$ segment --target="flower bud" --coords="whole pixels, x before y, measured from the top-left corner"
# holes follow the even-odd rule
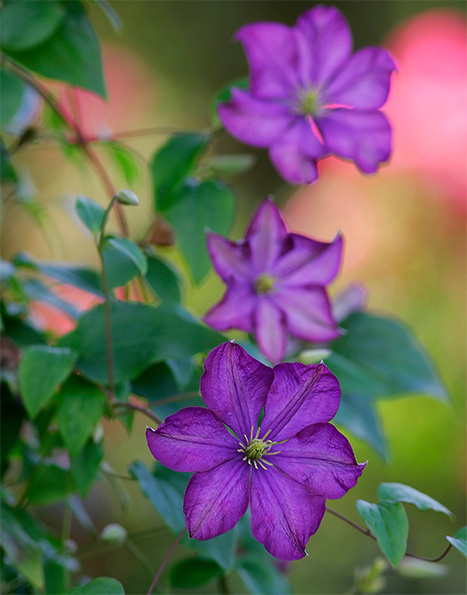
[[[100,537],[101,541],[111,544],[120,545],[126,542],[127,536],[127,532],[125,528],[120,525],[115,523],[107,525],[102,531]]]
[[[114,197],[120,204],[131,206],[139,206],[140,201],[137,195],[130,190],[124,189],[116,193]]]

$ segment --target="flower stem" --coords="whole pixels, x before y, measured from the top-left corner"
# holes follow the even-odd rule
[[[184,528],[177,537],[175,541],[172,545],[162,562],[157,571],[146,595],[151,595],[152,592],[165,566],[181,540],[186,531],[186,528]]]
[[[134,410],[139,411],[147,416],[154,422],[158,425],[162,424],[163,420],[156,414],[142,405],[139,405],[135,403],[127,402],[114,401],[113,404],[114,407],[121,407]]]

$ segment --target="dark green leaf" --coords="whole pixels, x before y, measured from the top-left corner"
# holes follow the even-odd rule
[[[248,77],[241,77],[230,82],[224,86],[218,91],[214,97],[211,102],[210,111],[211,119],[214,127],[219,128],[223,126],[219,118],[218,114],[218,110],[219,104],[226,102],[230,99],[233,88],[239,88],[244,90],[248,88],[249,82]]]
[[[71,373],[77,358],[77,354],[67,348],[62,348],[43,346],[32,346],[25,351],[19,367],[19,384],[24,406],[32,419],[48,402],[58,387]]]
[[[8,455],[15,445],[19,437],[19,433],[22,423],[24,415],[24,411],[19,402],[14,396],[6,384],[1,384],[0,415],[0,451],[1,467],[0,471],[2,476],[8,468]],[[3,343],[2,348],[4,358],[5,356],[5,346]]]
[[[71,453],[76,454],[82,449],[104,413],[106,398],[102,391],[94,385],[80,377],[72,376],[62,386],[58,396],[57,415],[57,424],[65,444]]]
[[[188,474],[177,474],[176,479],[174,474],[177,473],[158,466],[153,475],[141,461],[136,461],[129,466],[129,472],[137,479],[142,491],[145,496],[158,512],[161,518],[174,533],[179,533],[185,526],[185,520],[183,512],[183,496],[185,487],[188,480]]]
[[[235,154],[233,155],[220,155],[212,157],[208,162],[208,166],[213,175],[218,176],[231,176],[246,172],[254,165],[256,159],[254,155],[248,154]]]
[[[160,300],[164,302],[171,302],[180,303],[181,298],[180,285],[180,279],[178,274],[173,266],[165,260],[151,253],[147,258],[148,269],[146,275],[146,279],[150,287]]]
[[[211,263],[207,250],[205,232],[207,228],[222,235],[228,235],[233,219],[235,210],[235,197],[230,187],[217,180],[209,180],[201,182],[193,179],[188,182],[178,191],[173,203],[165,212],[167,219],[175,229],[179,245],[183,255],[193,275],[195,282],[199,283],[210,270]]]
[[[24,83],[13,74],[2,68],[0,70],[0,85],[2,97],[0,104],[0,129],[4,129],[8,125],[15,115],[20,107],[25,89]]]
[[[74,491],[74,486],[70,472],[56,465],[51,464],[49,465],[43,465],[34,470],[29,484],[28,497],[30,503],[37,505],[46,505],[61,500]]]
[[[446,539],[459,551],[467,558],[467,527],[463,527],[457,531],[454,537],[446,536]]]
[[[147,264],[145,256],[136,244],[127,238],[111,237],[106,237],[106,243],[123,254],[135,264],[140,274],[144,276],[147,270]]]
[[[388,397],[408,393],[426,394],[443,400],[447,398],[446,391],[439,378],[433,364],[422,347],[408,329],[398,321],[361,312],[350,315],[342,325],[348,332],[332,343],[333,354],[325,361],[339,379],[343,392],[354,394],[364,394],[370,397]]]
[[[411,487],[398,483],[383,483],[379,485],[377,492],[381,500],[388,500],[413,504],[422,511],[431,510],[441,512],[449,516],[454,517],[453,513],[440,503],[427,495]]]
[[[402,504],[398,502],[382,501],[377,504],[369,503],[363,500],[358,500],[356,504],[357,510],[360,516],[376,538],[381,550],[393,567],[397,566],[404,556],[406,551],[408,534],[408,522],[406,513]]]
[[[123,587],[120,582],[113,578],[101,577],[91,581],[84,586],[76,587],[66,592],[66,595],[125,595]]]
[[[7,51],[21,51],[31,49],[47,40],[58,28],[63,22],[65,15],[64,6],[57,2],[42,0],[41,2],[33,1],[22,1],[10,2],[3,7],[0,31],[1,47]]]
[[[218,577],[223,573],[223,569],[215,562],[210,560],[205,560],[201,558],[189,558],[177,562],[171,569],[169,575],[169,579],[172,586],[176,588],[187,589],[201,587]]]
[[[66,4],[67,12],[63,22],[48,39],[39,45],[28,50],[14,51],[9,49],[6,53],[21,65],[45,77],[58,80],[92,91],[105,98],[106,94],[102,68],[101,55],[99,43],[95,33],[81,5],[75,2]]]
[[[75,209],[79,217],[86,227],[95,235],[100,231],[105,212],[104,208],[91,199],[81,195],[77,197]]]
[[[154,190],[154,204],[157,212],[165,212],[171,205],[175,197],[176,191],[183,181],[192,173],[199,158],[206,149],[210,141],[210,136],[206,134],[183,133],[170,137],[155,153],[150,163]]]
[[[103,448],[101,443],[97,443],[91,438],[79,453],[70,455],[70,464],[72,477],[78,493],[83,497],[85,497],[94,481],[104,456]]]
[[[221,343],[224,339],[222,335],[202,325],[178,305],[163,305],[156,308],[149,305],[111,301],[110,305],[115,382],[119,383],[134,377],[150,364],[159,361],[172,358],[185,358],[200,352],[209,350]],[[104,306],[100,305],[82,315],[76,329],[60,339],[59,344],[77,350],[80,354],[77,366],[84,375],[96,382],[107,383],[107,358],[106,351]]]
[[[64,593],[66,588],[67,578],[68,573],[66,568],[61,564],[55,561],[49,560],[44,563],[45,593],[55,594]]]
[[[293,592],[286,577],[280,573],[278,569],[274,566],[274,561],[271,559],[270,563],[256,556],[243,556],[237,560],[236,569],[241,578],[248,590],[253,595],[287,595]]]
[[[110,237],[105,240],[102,254],[107,277],[107,283],[109,288],[119,287],[126,284],[138,274],[145,274],[147,267],[146,258],[137,245],[125,238],[118,238]]]
[[[238,538],[238,532],[236,527],[226,533],[205,541],[201,541],[194,539],[190,539],[186,535],[181,542],[187,547],[195,550],[198,554],[204,558],[213,560],[225,570],[229,570],[234,567],[235,559],[235,551]]]

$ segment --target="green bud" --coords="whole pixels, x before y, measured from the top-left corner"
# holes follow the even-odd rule
[[[130,190],[124,189],[116,193],[114,197],[120,204],[131,206],[139,206],[140,201],[137,195]]]
[[[127,536],[127,532],[125,528],[120,525],[115,523],[107,525],[102,531],[100,537],[101,541],[111,544],[120,545],[126,542]]]

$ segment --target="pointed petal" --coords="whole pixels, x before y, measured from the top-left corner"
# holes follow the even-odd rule
[[[251,250],[251,259],[254,273],[257,274],[270,271],[271,267],[279,256],[282,245],[281,240],[287,236],[287,230],[280,210],[271,199],[266,199],[260,205],[253,216],[246,231],[246,238]]]
[[[232,342],[227,342],[214,349],[209,355],[205,363],[205,370],[200,381],[200,387],[203,400],[210,409],[242,439],[243,433],[249,436],[252,426],[256,431],[258,416],[263,406],[273,377],[272,369],[262,364],[247,353],[242,347]]]
[[[293,560],[303,558],[306,554],[305,548],[310,536],[316,532],[324,515],[325,509],[325,500],[322,496],[314,495],[303,485],[288,477],[273,467],[266,469],[253,469],[251,477],[251,527],[253,536],[264,545],[268,552],[277,558],[285,560]]]
[[[326,150],[321,142],[313,131],[312,125],[306,116],[296,116],[291,122],[288,128],[275,141],[270,148],[269,153],[271,161],[284,179],[294,184],[311,183],[317,178],[316,160],[326,154]]]
[[[339,156],[354,161],[361,171],[365,173],[373,173],[377,171],[379,164],[388,160],[391,154],[392,146],[392,137],[390,125],[385,115],[379,111],[361,111],[354,109],[337,108],[324,110],[317,120],[317,124],[322,132],[326,146],[329,151]]]
[[[270,439],[276,441],[290,438],[309,425],[327,422],[334,417],[338,409],[340,400],[340,388],[338,380],[323,363],[309,366],[299,363],[285,363],[274,366],[274,380],[269,391],[265,406],[265,415],[261,425],[262,430],[266,431],[271,430]]]
[[[321,97],[323,103],[336,104],[343,104],[363,110],[375,110],[383,106],[387,99],[390,87],[391,73],[397,69],[393,59],[386,49],[378,47],[367,47],[356,52],[349,60],[325,89]]]
[[[230,134],[244,143],[257,147],[264,148],[268,147],[280,136],[290,123],[291,117],[289,109],[286,105],[268,100],[255,97],[248,92],[234,88],[231,95],[231,100],[218,106],[218,114],[221,121]]]
[[[253,315],[255,306],[258,298],[254,292],[252,285],[247,285],[232,283],[228,288],[220,302],[212,307],[204,317],[204,322],[213,328],[222,331],[234,328],[247,332],[253,331]]]
[[[342,434],[330,423],[312,425],[305,428],[282,445],[278,445],[277,449],[280,453],[271,458],[276,466],[297,481],[306,485],[313,493],[321,495],[327,498],[340,498],[350,489],[355,486],[366,464],[357,464],[351,445],[346,437]]]
[[[319,286],[293,287],[281,286],[274,295],[275,304],[284,312],[287,329],[292,336],[308,341],[319,343],[330,341],[337,338],[340,334],[333,316],[330,300],[325,289]]]
[[[183,472],[206,471],[237,455],[238,442],[228,431],[214,413],[202,407],[187,407],[170,416],[155,430],[148,427],[146,433],[148,446],[153,456],[164,465],[173,470]]]
[[[189,482],[185,493],[183,509],[190,537],[200,540],[210,539],[226,532],[233,528],[246,511],[249,503],[249,478],[251,468],[240,456],[203,473],[195,473]]]
[[[332,76],[348,58],[352,49],[352,39],[349,27],[344,17],[340,11],[331,6],[318,5],[300,16],[294,28],[297,35],[302,38],[300,54],[300,61],[302,76],[306,76],[309,83],[318,88]]]
[[[275,363],[279,362],[283,359],[287,343],[286,340],[286,321],[284,313],[277,307],[272,299],[266,296],[259,297],[255,311],[254,326],[254,332],[255,338],[261,350],[271,362]]]
[[[209,255],[216,271],[226,283],[234,279],[245,279],[251,277],[249,264],[250,252],[249,246],[244,241],[234,242],[229,240],[217,234],[211,232],[207,232],[206,236]]]
[[[288,240],[289,246],[274,268],[274,273],[281,277],[281,285],[287,286],[322,285],[327,285],[334,279],[338,272],[341,264],[343,240],[339,234],[332,243],[320,242],[298,234],[289,234]]]
[[[269,98],[281,98],[290,96],[297,87],[296,67],[297,61],[297,51],[295,39],[292,29],[280,23],[264,23],[250,24],[245,26],[236,33],[235,38],[242,43],[249,64],[250,74],[250,92],[258,97]]]

